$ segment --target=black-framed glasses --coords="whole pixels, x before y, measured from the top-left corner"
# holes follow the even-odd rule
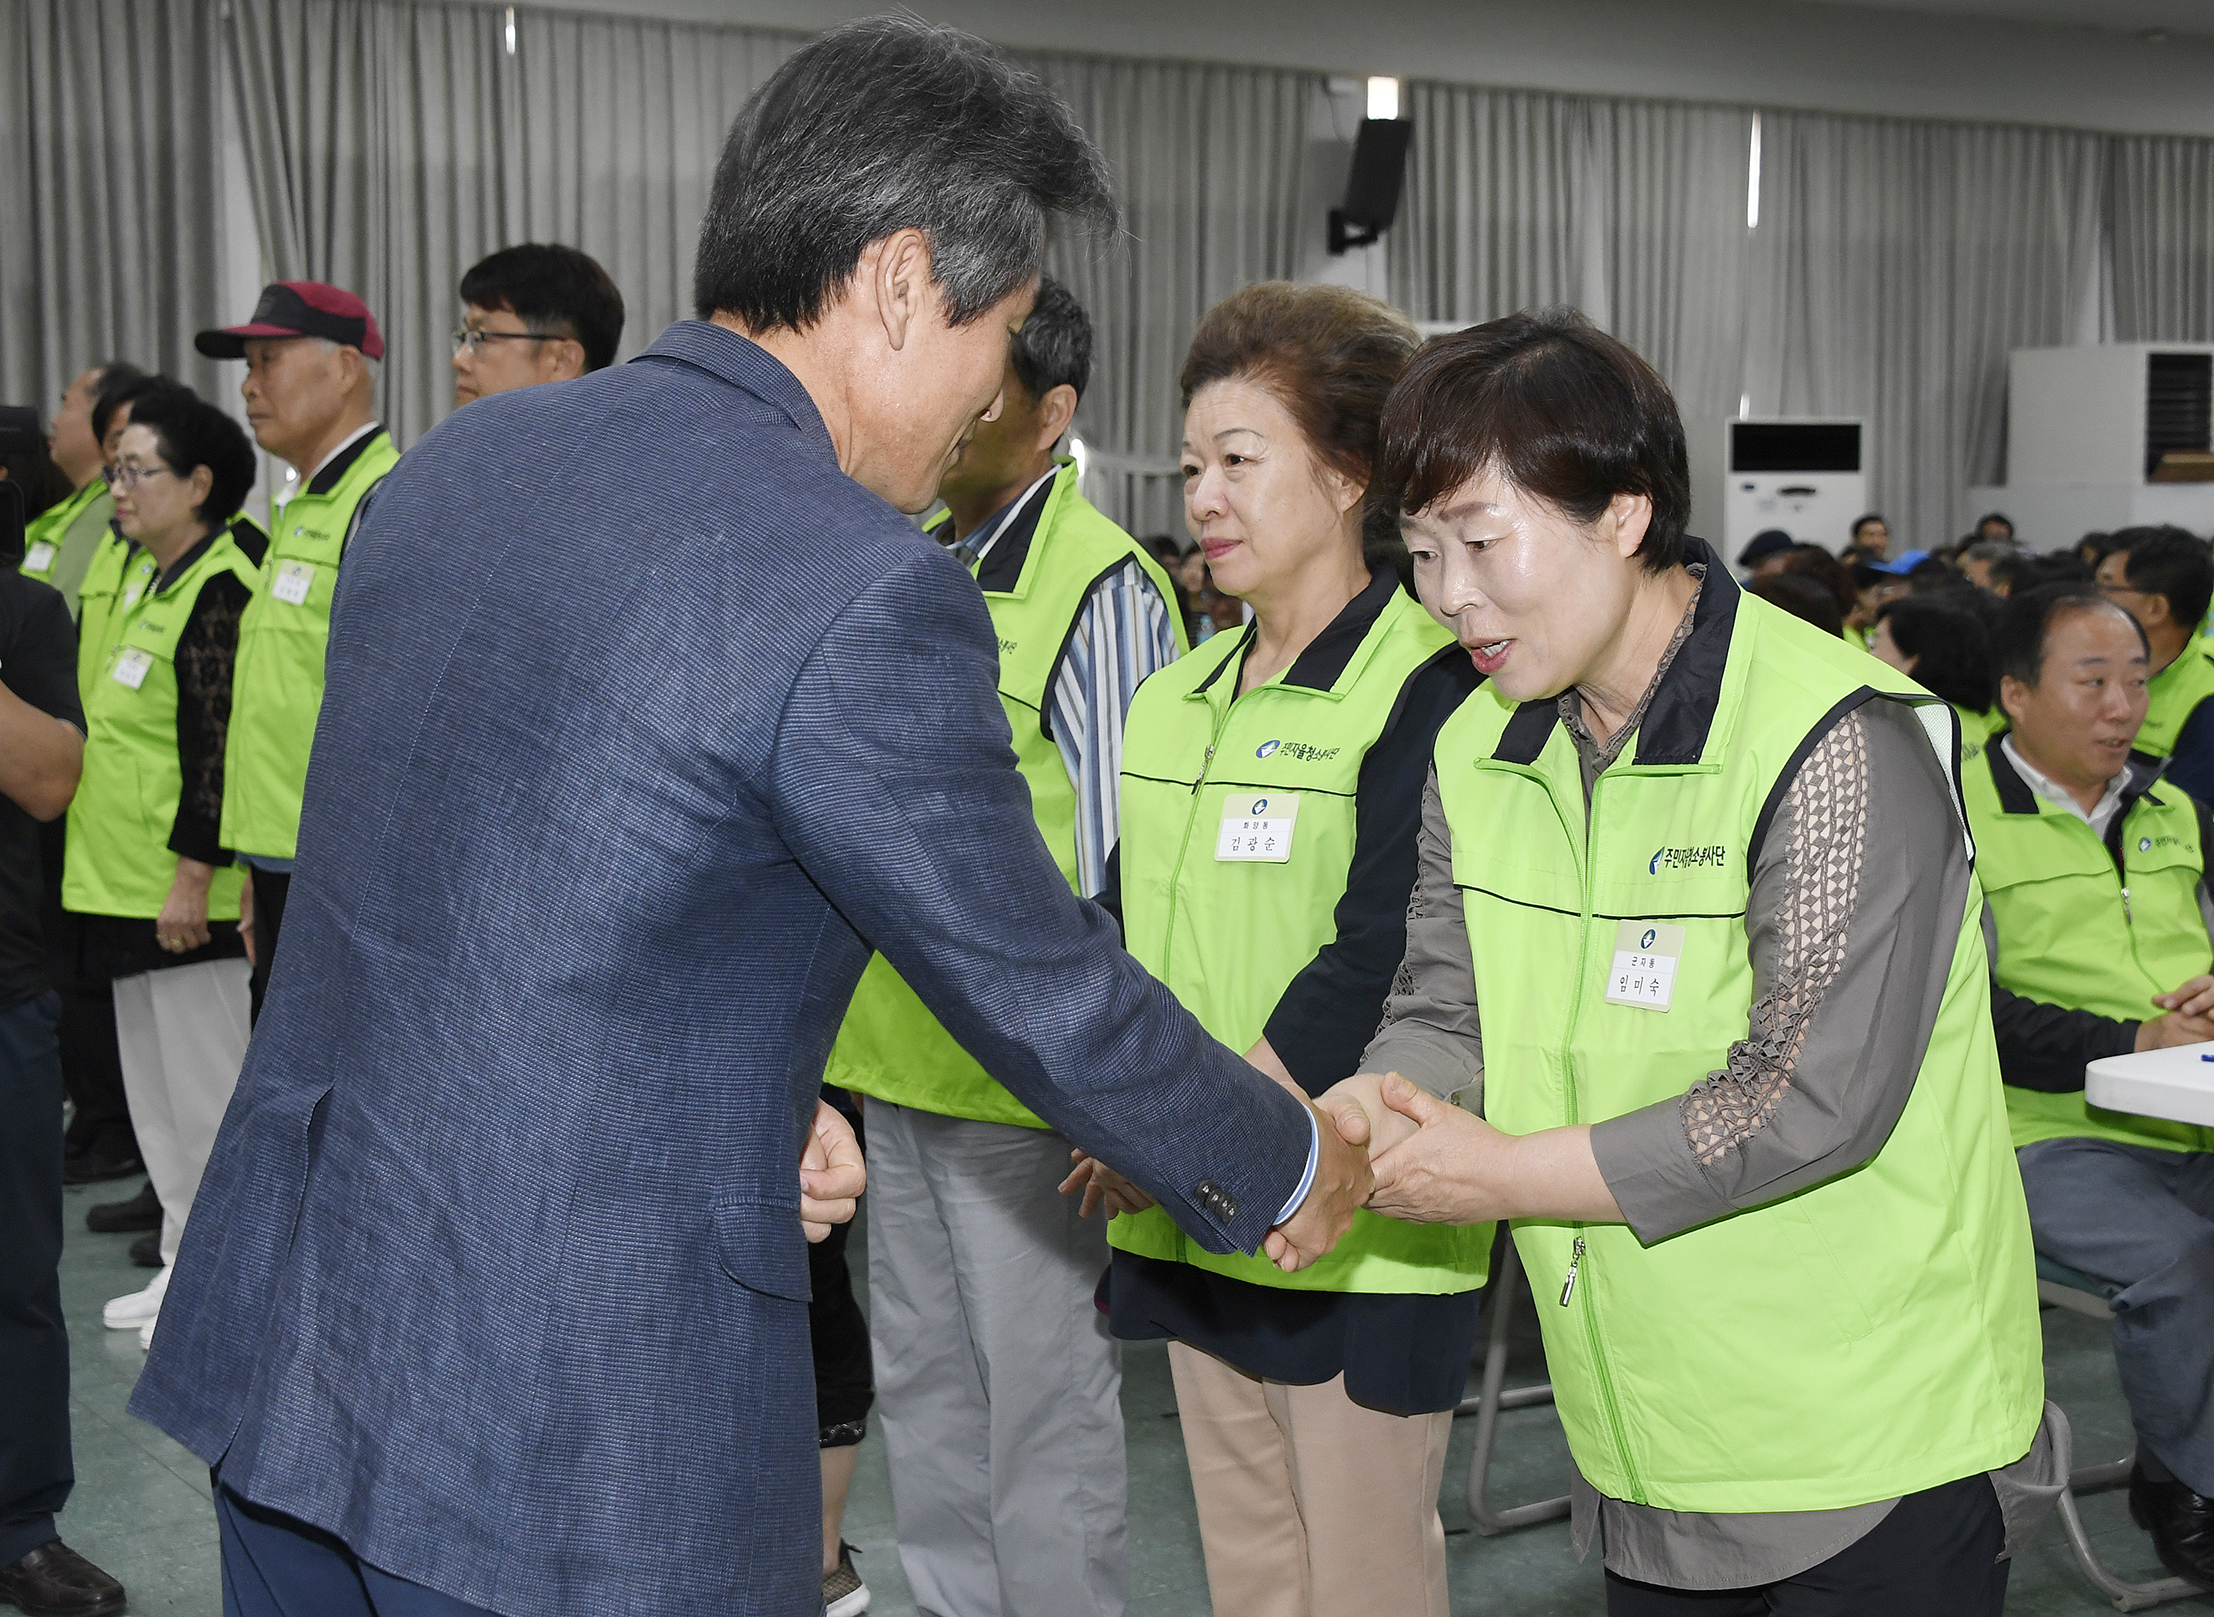
[[[485,342],[501,340],[524,340],[538,342],[558,340],[557,334],[529,332],[514,333],[490,331],[478,329],[463,329],[452,332],[453,350],[458,353],[465,349],[474,357],[481,356]]]

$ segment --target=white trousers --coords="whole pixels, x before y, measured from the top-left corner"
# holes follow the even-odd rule
[[[249,966],[243,957],[165,969],[116,980],[113,985],[117,1037],[128,1107],[152,1187],[164,1211],[159,1248],[164,1265],[173,1263],[194,1198],[240,1072],[249,1036]]]

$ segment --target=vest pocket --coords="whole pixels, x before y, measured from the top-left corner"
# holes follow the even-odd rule
[[[749,1290],[802,1303],[812,1300],[805,1239],[798,1226],[797,1201],[734,1196],[713,1206],[711,1218],[718,1258],[725,1274]]]

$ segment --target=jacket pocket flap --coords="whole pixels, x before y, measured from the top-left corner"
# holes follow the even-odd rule
[[[812,1299],[805,1238],[800,1228],[797,1203],[742,1196],[716,1204],[711,1214],[720,1264],[732,1279],[754,1291],[805,1303]]]

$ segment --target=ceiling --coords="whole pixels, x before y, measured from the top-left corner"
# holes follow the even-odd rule
[[[2015,22],[2089,28],[2139,34],[2158,32],[2214,36],[2214,0],[1831,0],[1835,3],[1885,9],[1974,16]]]

